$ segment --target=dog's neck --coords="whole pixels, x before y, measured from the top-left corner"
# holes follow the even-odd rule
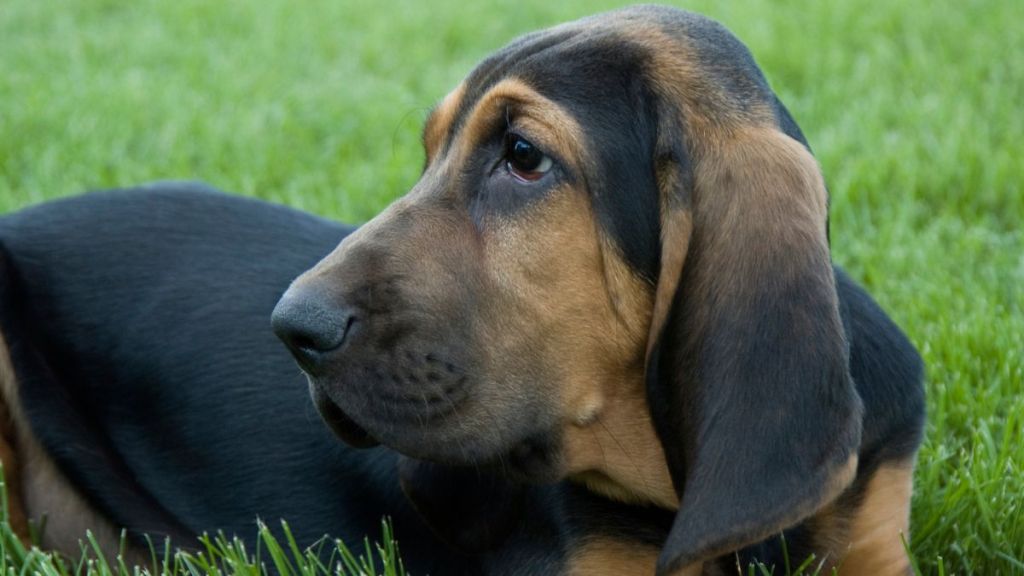
[[[566,470],[570,479],[584,485],[592,491],[615,500],[633,504],[652,504],[668,509],[677,510],[679,502],[667,465],[665,456],[651,420],[642,385],[636,383],[605,394],[600,402],[595,402],[589,417],[580,418],[565,427],[564,433]]]

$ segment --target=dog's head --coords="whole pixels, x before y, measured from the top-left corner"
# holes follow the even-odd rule
[[[827,240],[827,197],[819,170],[797,127],[741,43],[715,22],[668,8],[640,7],[604,14],[522,37],[481,63],[432,113],[423,132],[427,166],[413,190],[341,243],[331,255],[297,279],[275,309],[274,326],[308,374],[313,395],[327,422],[352,443],[381,442],[409,456],[447,464],[500,467],[501,473],[534,482],[573,478],[611,497],[679,509],[661,561],[663,570],[674,569],[749,542],[803,518],[846,486],[855,472],[861,408],[850,378]]]

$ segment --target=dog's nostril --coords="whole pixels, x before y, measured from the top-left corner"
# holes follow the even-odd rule
[[[302,326],[288,336],[293,347],[306,349],[315,352],[328,352],[337,348],[343,343],[355,318],[350,316],[345,322],[343,326],[338,326],[330,322],[314,322],[308,325]]]
[[[340,347],[356,324],[356,316],[344,307],[336,305],[317,293],[309,290],[289,290],[278,303],[272,315],[272,327],[277,336],[283,341],[304,369],[311,371],[319,367],[326,354]]]
[[[301,334],[297,334],[291,337],[291,346],[295,348],[304,349],[314,352],[320,351],[326,349],[330,349],[322,345],[318,342],[311,338]]]

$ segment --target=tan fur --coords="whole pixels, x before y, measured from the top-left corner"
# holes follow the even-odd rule
[[[678,508],[679,502],[667,467],[663,450],[656,436],[641,394],[634,390],[628,390],[626,394],[605,389],[608,406],[596,422],[583,426],[567,425],[564,434],[566,466],[573,480],[582,483],[595,492],[626,503],[652,503],[668,509]]]
[[[428,163],[434,158],[445,142],[445,137],[458,109],[465,92],[465,84],[461,83],[455,89],[448,94],[436,108],[432,111],[425,124],[423,132],[423,143]]]
[[[0,463],[3,467],[3,487],[7,495],[8,523],[23,544],[30,545],[29,529],[22,494],[20,461],[18,461],[15,449],[16,443],[15,424],[4,393],[0,400]],[[0,335],[0,393],[14,384],[14,376],[2,335]]]
[[[662,249],[660,263],[660,271],[652,313],[645,356],[648,360],[664,326],[671,308],[673,299],[676,293],[684,264],[693,228],[692,218],[689,212],[676,208],[668,208],[666,200],[662,199]]]
[[[912,464],[908,463],[904,465],[885,466],[876,471],[867,485],[863,500],[852,519],[849,535],[849,547],[840,569],[840,576],[904,576],[912,573],[907,555],[900,537],[909,538],[909,520],[912,489]]]
[[[0,461],[4,469],[4,480],[8,501],[9,524],[24,544],[30,544],[28,522],[22,481],[24,477],[23,463],[18,451],[18,429],[22,427],[18,423],[22,418],[17,399],[16,378],[3,334],[0,332]]]
[[[614,19],[600,18],[587,18],[550,28],[549,32],[553,34],[570,30],[582,31],[591,38],[614,38],[616,42],[644,47],[653,63],[646,71],[653,76],[653,87],[664,97],[680,106],[681,117],[686,119],[685,129],[691,140],[699,145],[701,141],[713,141],[735,128],[757,124],[768,124],[774,115],[771,109],[765,102],[737,102],[724,85],[703,66],[686,38],[678,35],[670,36],[655,22],[638,13],[619,12]]]
[[[659,552],[658,548],[638,543],[627,543],[622,541],[609,539],[600,539],[585,544],[572,553],[568,568],[565,572],[566,576],[634,576],[653,575]]]
[[[815,556],[814,567],[820,569],[820,574],[834,575],[834,571],[838,569],[848,543],[846,539],[849,529],[849,512],[842,502],[846,494],[822,508],[804,523],[808,530],[813,536],[813,552]],[[797,562],[804,561],[800,557]]]
[[[0,333],[0,403],[7,409],[8,425],[4,432],[4,439],[14,450],[0,453],[4,463],[10,498],[23,512],[19,525],[12,524],[23,539],[27,540],[27,521],[34,522],[38,525],[45,523],[40,542],[44,549],[57,551],[75,559],[82,553],[79,543],[85,539],[86,531],[91,531],[104,553],[111,558],[117,557],[120,547],[120,531],[90,506],[57,468],[33,434],[20,408],[17,384],[4,338]],[[142,565],[148,561],[148,553],[128,547],[125,562]],[[13,465],[7,466],[12,456]]]
[[[630,503],[653,503],[659,506],[673,509],[678,507],[678,498],[668,470],[662,446],[655,432],[647,404],[643,376],[647,357],[643,355],[644,364],[635,364],[621,382],[605,381],[604,386],[588,388],[591,405],[583,404],[578,417],[563,428],[566,468],[571,478],[586,485],[593,491],[617,500]],[[611,308],[625,332],[631,335],[632,349],[646,353],[643,334],[649,330],[652,296],[650,286],[638,279],[630,270],[616,250],[602,242],[605,291],[609,298]]]
[[[720,143],[718,154],[705,159],[696,174],[695,217],[701,220],[707,233],[718,235],[710,248],[735,251],[737,242],[744,249],[768,255],[788,245],[815,245],[820,253],[815,255],[827,264],[829,260],[826,234],[827,198],[823,181],[815,159],[795,140],[772,128],[750,128],[736,133],[734,137]],[[737,291],[758,290],[758,286],[749,286],[743,280],[757,276],[749,274],[721,284]],[[808,263],[773,257],[772,261],[798,268]],[[834,283],[830,267],[824,265],[822,282]],[[709,254],[708,261],[719,260],[719,254]],[[758,258],[750,258],[751,263],[758,263]]]
[[[488,272],[495,286],[504,291],[502,302],[516,302],[517,311],[503,310],[507,318],[515,318],[525,339],[510,337],[508,330],[496,342],[491,361],[497,366],[511,369],[520,362],[538,360],[538,353],[558,386],[545,392],[558,401],[564,428],[566,473],[597,472],[644,499],[675,500],[662,453],[649,418],[643,393],[642,365],[646,331],[646,288],[634,277],[622,277],[624,270],[605,271],[610,264],[603,253],[601,240],[584,191],[563,188],[524,220],[497,223],[493,234],[502,241],[485,244],[485,259],[493,266]],[[535,348],[524,356],[524,347]],[[551,259],[556,252],[564,257]],[[619,284],[614,290],[609,283]]]
[[[525,130],[531,141],[547,150],[556,150],[565,156],[565,160],[579,166],[583,164],[584,152],[583,148],[584,136],[583,130],[575,120],[564,108],[540,94],[523,81],[515,78],[507,78],[499,82],[477,101],[469,115],[465,126],[458,136],[458,146],[465,153],[477,147],[494,121],[504,122],[506,112],[514,109],[517,126]],[[457,164],[463,157],[458,153],[454,159]]]
[[[703,144],[713,144],[734,130],[749,126],[773,124],[774,114],[766,102],[741,102],[712,74],[697,59],[696,52],[683,37],[666,35],[659,27],[646,23],[637,23],[621,31],[621,39],[647,48],[653,63],[651,70],[655,87],[664,96],[679,106],[682,117],[686,119],[685,129],[690,141],[699,147]]]
[[[825,494],[824,499],[827,502],[833,501],[851,486],[856,477],[859,463],[859,454],[853,454],[848,459],[845,464],[834,469],[832,474],[822,492]]]
[[[498,285],[516,289],[515,297],[529,313],[507,313],[505,317],[517,317],[529,322],[529,327],[544,326],[545,351],[574,351],[573,358],[550,358],[552,369],[560,372],[560,389],[547,392],[561,401],[566,472],[595,490],[621,500],[651,502],[670,507],[679,505],[660,446],[651,423],[643,389],[643,355],[649,324],[652,287],[638,278],[600,233],[585,190],[563,190],[521,219],[496,223],[492,233],[502,241],[485,245],[485,260],[494,267],[488,272]],[[519,80],[504,80],[483,96],[472,113],[458,145],[471,150],[487,122],[513,101],[516,106],[516,125],[526,128],[532,140],[584,170],[587,163],[582,132],[572,116]],[[522,350],[516,345],[495,354],[495,363],[504,364],[522,361]],[[506,330],[496,344],[510,339]]]

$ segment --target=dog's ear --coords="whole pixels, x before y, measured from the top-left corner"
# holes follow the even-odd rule
[[[402,489],[424,521],[440,539],[457,551],[473,554],[492,549],[504,541],[519,518],[524,496],[524,487],[484,470],[473,467],[452,467],[399,456],[398,471]]]
[[[680,508],[660,558],[658,574],[671,574],[768,536],[803,519],[830,500],[853,480],[860,437],[861,403],[848,372],[848,348],[841,323],[826,233],[827,196],[816,161],[804,147],[772,126],[735,129],[699,148],[659,135],[657,171],[661,197],[662,253],[648,350],[647,399],[680,499]]]

